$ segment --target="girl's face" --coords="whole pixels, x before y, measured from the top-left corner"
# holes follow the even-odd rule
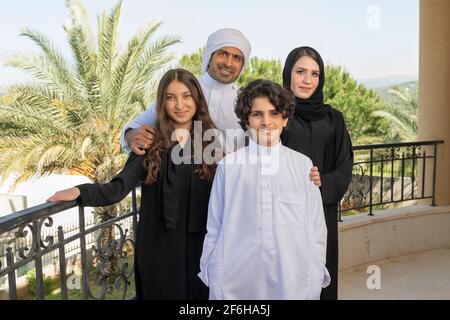
[[[310,98],[318,86],[320,73],[320,68],[318,64],[315,60],[308,56],[302,56],[294,65],[291,74],[291,89],[295,96],[301,99],[306,99]]]
[[[275,145],[279,142],[281,133],[284,127],[287,125],[288,119],[283,119],[282,114],[278,112],[267,97],[256,97],[252,102],[250,114],[248,118],[249,126],[253,139],[259,144],[263,146],[270,147]]]
[[[166,92],[165,101],[165,108],[168,115],[170,117],[174,124],[175,129],[183,129],[190,130],[192,125],[192,120],[196,112],[196,104],[192,95],[190,91],[185,84],[174,79],[169,85]]]

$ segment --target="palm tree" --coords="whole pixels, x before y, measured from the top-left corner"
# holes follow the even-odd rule
[[[20,34],[32,41],[40,48],[40,54],[27,56],[18,54],[7,58],[5,65],[23,70],[34,77],[33,82],[9,87],[0,99],[0,182],[12,174],[16,176],[12,189],[32,177],[38,177],[54,174],[73,174],[86,176],[94,183],[103,183],[108,181],[123,167],[126,157],[121,151],[119,140],[121,128],[149,105],[154,96],[154,88],[159,75],[173,58],[168,52],[169,48],[181,40],[178,36],[166,35],[153,40],[154,34],[161,27],[161,22],[145,25],[130,39],[126,48],[120,49],[117,41],[119,21],[121,13],[121,1],[109,12],[98,15],[98,34],[94,37],[85,8],[80,0],[66,0],[70,21],[64,27],[73,56],[70,63],[46,36],[37,31],[26,28]],[[117,210],[113,207],[96,209],[96,215],[102,223],[116,214]]]
[[[108,14],[104,13],[98,17],[98,36],[94,38],[85,8],[80,0],[65,0],[71,22],[64,26],[73,55],[72,64],[67,61],[45,35],[30,29],[24,29],[20,34],[33,41],[41,50],[41,54],[32,56],[14,55],[6,60],[5,65],[17,68],[29,73],[38,81],[11,86],[0,99],[0,168],[2,181],[14,172],[19,174],[12,188],[32,177],[53,174],[78,174],[88,177],[92,182],[101,183],[108,181],[124,164],[124,155],[121,151],[119,140],[121,128],[150,103],[154,96],[154,88],[158,75],[173,57],[166,52],[173,45],[179,42],[179,37],[167,35],[155,40],[151,39],[162,23],[147,24],[133,36],[124,50],[120,50],[117,41],[118,27],[121,9],[121,0]]]
[[[418,125],[418,107],[417,98],[407,89],[402,89],[397,86],[390,88],[389,93],[395,98],[394,102],[387,103],[383,109],[375,112],[376,115],[384,118],[391,123],[391,138],[394,142],[407,141],[413,141],[417,139]]]

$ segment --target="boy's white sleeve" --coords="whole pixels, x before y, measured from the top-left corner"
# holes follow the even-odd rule
[[[208,265],[212,254],[214,250],[220,234],[222,227],[223,212],[224,208],[225,191],[224,168],[223,164],[219,163],[217,167],[215,177],[213,183],[209,201],[207,224],[207,233],[204,241],[201,259],[200,260],[200,272],[198,275],[205,285],[209,286]]]
[[[156,112],[156,103],[154,100],[146,110],[141,113],[129,123],[124,126],[121,132],[120,142],[123,150],[129,153],[130,151],[126,142],[125,138],[125,134],[126,130],[131,129],[135,129],[140,127],[144,125],[148,125],[152,127],[155,127],[157,117]]]
[[[314,232],[316,239],[316,249],[318,253],[320,259],[323,264],[324,279],[323,280],[322,287],[324,288],[328,286],[331,280],[329,273],[325,266],[326,262],[327,238],[327,229],[325,219],[323,206],[322,199],[319,188],[310,180],[308,183],[309,193],[308,191],[310,201],[312,217]]]

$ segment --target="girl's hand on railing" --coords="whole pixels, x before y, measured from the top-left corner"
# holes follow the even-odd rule
[[[72,187],[74,188],[65,189],[60,191],[58,191],[52,196],[45,201],[49,202],[70,201],[74,200],[78,198],[80,194],[80,190],[76,187]]]
[[[311,168],[310,175],[310,180],[318,187],[322,186],[321,185],[320,174],[317,166],[316,168],[315,166]]]

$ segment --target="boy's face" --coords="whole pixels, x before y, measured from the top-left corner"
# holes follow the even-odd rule
[[[278,144],[282,130],[288,124],[288,119],[283,119],[282,114],[276,110],[267,97],[258,97],[253,99],[250,114],[248,118],[250,130],[253,138],[257,143],[263,146],[270,147]]]

